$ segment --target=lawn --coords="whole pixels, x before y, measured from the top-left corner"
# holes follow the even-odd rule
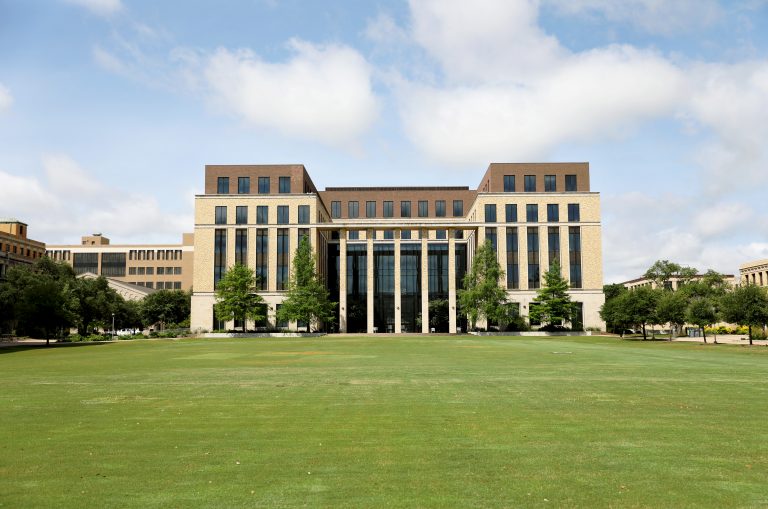
[[[482,338],[464,337],[337,337],[267,340],[167,340],[0,350],[0,507],[658,507],[766,507],[768,498],[768,348],[628,341],[606,338]]]

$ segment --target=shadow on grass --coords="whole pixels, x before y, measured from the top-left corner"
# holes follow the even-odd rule
[[[100,345],[108,344],[111,342],[51,342],[48,346],[45,342],[35,343],[15,343],[17,342],[0,343],[0,355],[22,351],[42,349],[47,349],[69,347],[80,347]]]

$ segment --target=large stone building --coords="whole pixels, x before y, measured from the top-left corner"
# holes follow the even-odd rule
[[[191,290],[193,275],[194,242],[192,233],[183,234],[182,244],[111,244],[109,239],[98,233],[81,237],[81,244],[67,245],[48,245],[47,254],[52,259],[69,263],[77,275],[89,273],[104,276],[113,280],[154,289],[170,289]]]
[[[741,284],[751,284],[759,286],[768,286],[768,259],[762,259],[741,264],[739,268],[740,276],[739,276]]]
[[[430,300],[443,299],[449,302],[449,320],[442,328],[452,333],[466,326],[457,310],[457,291],[479,243],[490,240],[506,273],[504,283],[512,300],[520,305],[520,313],[526,317],[542,278],[552,262],[559,259],[563,276],[570,281],[572,298],[582,306],[578,326],[603,327],[598,308],[603,304],[600,205],[599,193],[590,192],[588,163],[536,163],[532,164],[491,164],[477,189],[466,187],[334,187],[318,192],[303,165],[208,165],[205,169],[205,194],[195,197],[195,257],[191,323],[194,330],[220,328],[226,324],[214,323],[215,286],[230,265],[242,263],[256,270],[260,292],[267,304],[269,325],[275,325],[275,311],[285,297],[293,255],[301,236],[307,236],[318,256],[318,269],[326,280],[333,300],[338,302],[338,329],[351,332],[430,332],[428,316]]]
[[[13,265],[24,264],[30,265],[40,258],[45,254],[45,243],[27,238],[28,230],[28,225],[15,219],[0,219],[0,279],[5,279],[8,268]]]

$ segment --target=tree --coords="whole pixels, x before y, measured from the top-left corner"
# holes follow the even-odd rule
[[[431,328],[435,328],[436,332],[448,332],[449,316],[449,301],[445,299],[437,299],[429,302],[429,323]]]
[[[467,314],[471,328],[475,328],[477,320],[482,318],[489,319],[497,319],[505,312],[506,292],[499,284],[503,273],[495,251],[490,241],[486,240],[477,250],[470,269],[465,275],[463,281],[463,289],[457,291],[461,309]]]
[[[544,275],[544,286],[537,291],[537,296],[535,301],[538,305],[530,309],[529,317],[531,321],[537,321],[551,326],[561,324],[565,322],[572,322],[578,311],[577,304],[572,301],[568,293],[569,283],[561,274],[561,268],[559,262],[555,261]]]
[[[718,314],[715,304],[715,299],[709,296],[697,296],[692,297],[686,312],[686,321],[700,327],[703,332],[703,340],[706,344],[706,326],[710,325],[716,322],[718,318]]]
[[[117,312],[123,298],[113,289],[109,287],[106,279],[102,276],[95,278],[87,278],[81,277],[76,279],[72,289],[72,295],[75,301],[74,312],[76,316],[75,321],[80,335],[87,335],[94,324],[104,329],[111,327],[112,314]]]
[[[334,321],[336,302],[331,302],[328,290],[317,274],[315,258],[311,245],[307,237],[302,237],[297,248],[294,256],[287,294],[278,312],[278,321],[289,321],[294,320],[307,323],[309,328],[322,322],[327,323]]]
[[[657,303],[656,312],[659,323],[668,323],[671,325],[670,330],[670,339],[672,341],[673,329],[679,330],[684,325],[686,316],[686,310],[688,306],[688,300],[686,294],[682,292],[667,292],[662,293]]]
[[[614,331],[618,330],[622,338],[626,329],[633,324],[631,317],[629,316],[627,303],[630,292],[625,289],[621,292],[616,294],[609,299],[607,298],[600,310],[600,316],[606,323],[607,327]]]
[[[650,323],[655,323],[656,305],[661,292],[646,286],[637,288],[627,292],[626,296],[623,300],[627,315],[627,319],[632,323],[641,324],[643,333],[643,340],[647,339],[646,325]]]
[[[744,326],[745,324],[749,329],[749,340],[751,346],[753,344],[752,331],[753,326],[760,327],[764,327],[768,320],[768,296],[765,289],[757,286],[748,284],[736,288],[721,299],[723,315],[724,320]]]
[[[75,280],[73,271],[68,265],[55,262],[44,256],[32,266],[15,266],[8,271],[7,278],[0,286],[0,307],[3,311],[3,317],[16,332],[43,337],[48,345],[51,337],[58,336],[76,319],[73,310],[75,302],[72,293],[72,287]]]
[[[691,281],[680,289],[681,293],[686,296],[688,303],[685,320],[702,328],[704,341],[706,344],[706,326],[713,324],[719,319],[721,302],[727,287],[724,277],[716,271],[709,270],[696,281]]]
[[[179,324],[189,320],[191,304],[190,306],[191,297],[190,293],[179,290],[159,290],[144,297],[141,303],[141,314],[144,324],[149,325],[160,323],[162,329],[168,324]]]
[[[219,282],[216,291],[216,302],[214,309],[217,318],[222,321],[238,320],[242,322],[242,331],[246,330],[246,319],[257,321],[263,320],[265,317],[262,310],[263,298],[256,293],[256,276],[253,270],[241,264],[236,264],[230,268]]]
[[[644,277],[655,282],[657,288],[671,290],[671,281],[673,277],[680,278],[684,283],[692,279],[697,274],[697,270],[694,268],[683,266],[667,260],[658,260],[645,272]]]

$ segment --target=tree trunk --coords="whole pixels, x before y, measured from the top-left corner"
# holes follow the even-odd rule
[[[706,331],[704,327],[701,328],[702,332],[703,340],[705,344],[707,343],[706,336]]]
[[[646,328],[646,324],[644,323],[642,324],[643,334],[643,340],[646,340],[647,338]]]
[[[752,345],[753,345],[752,332],[752,327],[750,324],[748,327],[749,340],[749,344]]]

